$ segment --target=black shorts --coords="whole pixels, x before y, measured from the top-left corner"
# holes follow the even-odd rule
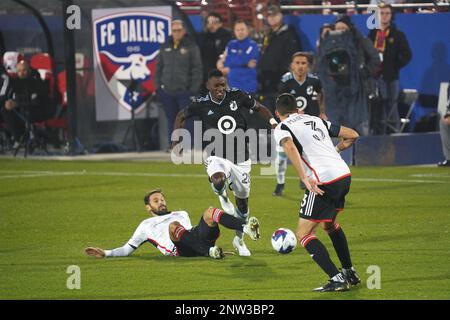
[[[301,203],[299,214],[301,218],[316,222],[330,222],[334,221],[338,212],[343,210],[345,202],[345,196],[349,191],[352,177],[348,176],[330,184],[326,184],[319,186],[324,192],[323,196],[316,195],[306,190],[305,194]]]
[[[209,251],[209,248],[214,246],[216,241],[220,235],[220,231],[218,225],[211,227],[207,225],[202,216],[200,219],[199,223],[190,230],[186,231],[192,234],[196,239],[199,247],[195,249],[190,247],[186,246],[179,242],[175,243],[178,250],[179,256],[189,257],[200,256],[204,256],[204,253]]]

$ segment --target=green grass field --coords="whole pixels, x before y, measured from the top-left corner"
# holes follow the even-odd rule
[[[196,224],[205,208],[219,205],[218,199],[211,191],[203,166],[177,166],[167,163],[135,162],[68,162],[21,160],[0,160],[0,299],[271,299],[450,299],[450,170],[425,167],[390,167],[352,168],[353,180],[345,211],[338,218],[347,236],[354,264],[363,280],[360,286],[344,293],[313,293],[312,289],[326,282],[326,277],[301,246],[289,255],[277,255],[270,245],[270,235],[279,227],[296,228],[298,217],[297,212],[302,194],[290,167],[284,198],[273,198],[274,177],[260,176],[260,166],[252,166],[251,214],[260,218],[262,238],[259,242],[246,241],[253,254],[249,257],[230,256],[225,259],[165,257],[149,244],[145,244],[131,257],[100,260],[85,256],[82,250],[87,246],[97,246],[109,249],[123,245],[130,237],[139,223],[148,217],[143,205],[143,195],[151,188],[162,187],[166,193],[169,210],[184,209],[190,213],[192,222]],[[68,278],[67,267],[75,264],[81,269],[81,290],[70,290],[65,286]],[[379,266],[381,273],[381,289],[367,289],[366,280],[371,276],[365,271],[372,265]],[[232,250],[231,241],[234,232],[223,229],[218,244],[226,250]],[[319,230],[318,236],[328,248],[334,261],[338,261],[328,236]]]

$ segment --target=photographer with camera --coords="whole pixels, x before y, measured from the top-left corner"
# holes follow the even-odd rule
[[[5,123],[6,129],[10,131],[15,141],[13,148],[17,148],[27,133],[26,126],[31,123],[47,119],[47,97],[44,83],[40,78],[38,73],[30,68],[28,62],[24,61],[20,61],[17,65],[17,78],[11,80],[11,91],[6,99],[4,107],[1,111]]]
[[[334,31],[329,31],[320,42],[320,48],[318,60],[318,73],[324,89],[325,104],[327,108],[327,116],[330,121],[340,123],[355,130],[361,135],[367,135],[369,131],[369,101],[376,96],[376,82],[375,77],[380,64],[380,57],[368,39],[364,38],[360,32],[356,29],[348,16],[341,16],[335,21]]]

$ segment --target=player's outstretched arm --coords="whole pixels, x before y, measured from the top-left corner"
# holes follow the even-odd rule
[[[115,249],[109,250],[104,250],[100,248],[93,247],[89,247],[85,249],[85,253],[90,256],[96,257],[96,258],[117,257],[123,257],[128,256],[136,250],[137,249],[127,243],[123,246]]]
[[[340,129],[338,137],[342,140],[336,145],[336,149],[339,153],[340,152],[350,147],[356,141],[359,136],[359,135],[356,131],[352,129],[347,127],[341,126]]]
[[[88,256],[92,256],[98,258],[105,258],[105,252],[103,249],[94,247],[87,247],[86,249],[85,247],[85,252]]]
[[[299,177],[303,182],[309,191],[319,195],[323,195],[324,191],[317,186],[323,184],[307,176],[302,164],[300,155],[296,147],[293,142],[292,138],[284,138],[281,143],[286,154],[296,170]]]

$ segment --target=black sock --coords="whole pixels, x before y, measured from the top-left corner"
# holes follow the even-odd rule
[[[199,254],[203,256],[208,256],[209,254],[209,247],[206,247],[205,244],[200,241],[199,241],[198,237],[196,237],[184,228],[184,227],[180,225],[175,229],[174,236],[179,240],[175,242],[177,242],[182,244],[185,246],[190,248]]]
[[[300,241],[302,245],[307,251],[311,256],[314,261],[319,265],[324,272],[328,274],[329,278],[336,276],[339,272],[337,268],[330,258],[327,250],[323,244],[313,235],[310,234],[304,237]]]
[[[352,268],[352,264],[349,250],[347,240],[345,234],[339,224],[335,224],[332,230],[328,232],[330,238],[343,268],[348,269]]]
[[[243,220],[230,215],[221,210],[216,208],[213,212],[213,221],[220,224],[229,229],[237,230],[238,231],[243,232],[243,225],[245,225],[245,221]]]

